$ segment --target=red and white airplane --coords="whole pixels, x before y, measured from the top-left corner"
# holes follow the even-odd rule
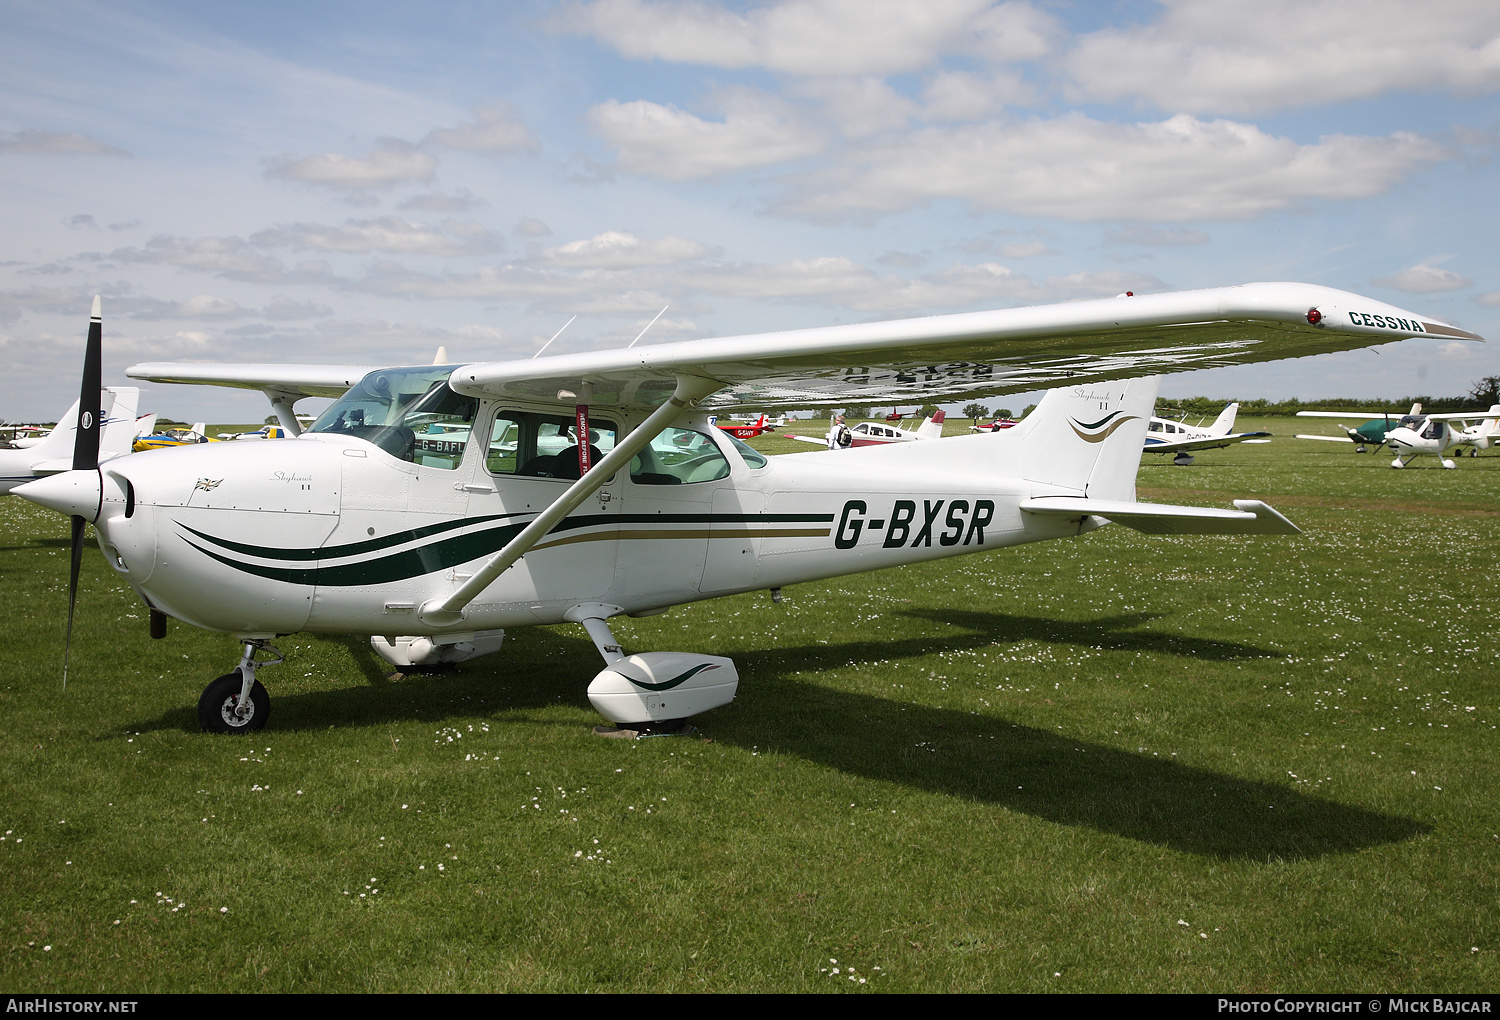
[[[737,439],[744,440],[757,437],[767,432],[775,430],[776,424],[771,422],[763,412],[756,421],[748,423],[738,422],[725,423],[714,420],[716,427],[726,432]]]
[[[844,434],[849,438],[849,443],[839,442],[838,446],[843,449],[942,438],[945,413],[939,410],[914,431],[903,430],[896,425],[867,421],[844,430]],[[828,446],[830,441],[828,436],[816,437],[787,434],[785,438]]]

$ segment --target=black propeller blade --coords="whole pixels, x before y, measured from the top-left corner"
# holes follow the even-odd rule
[[[96,295],[93,301],[85,354],[72,466],[74,470],[97,470],[100,442],[101,393],[102,383],[102,322],[100,297]],[[83,516],[71,517],[71,556],[68,613],[63,678],[63,687],[65,691],[86,521]]]

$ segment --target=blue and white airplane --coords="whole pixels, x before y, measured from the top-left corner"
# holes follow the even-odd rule
[[[1269,443],[1269,432],[1232,432],[1239,405],[1232,402],[1221,412],[1212,425],[1205,427],[1189,426],[1182,422],[1160,417],[1152,417],[1146,434],[1143,453],[1175,453],[1173,463],[1180,466],[1191,465],[1194,459],[1189,452],[1224,447],[1237,443]]]

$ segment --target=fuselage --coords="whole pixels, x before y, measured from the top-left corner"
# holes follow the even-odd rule
[[[471,433],[517,436],[538,455],[525,467],[515,445],[460,442],[402,457],[352,431],[331,430],[277,443],[213,444],[140,454],[105,465],[97,531],[108,560],[152,606],[198,627],[255,636],[299,631],[399,635],[436,633],[416,615],[427,600],[446,597],[570,486],[568,453],[549,453],[535,424],[557,416],[557,408],[487,403],[472,414]],[[627,471],[622,469],[469,605],[461,631],[558,623],[571,605],[602,601],[639,614],[690,601],[1074,534],[1079,524],[1021,514],[1021,499],[1069,490],[1006,475],[1007,435],[954,437],[940,462],[909,443],[846,452],[815,452],[765,459],[697,416],[681,420]],[[596,408],[591,437],[604,449],[645,416]]]

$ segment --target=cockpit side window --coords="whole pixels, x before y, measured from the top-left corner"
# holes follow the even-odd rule
[[[631,481],[639,485],[668,485],[691,484],[722,479],[730,473],[729,462],[710,437],[700,432],[686,429],[668,428],[659,435],[631,461]]]
[[[486,462],[488,470],[493,474],[556,478],[575,480],[580,477],[576,420],[572,417],[504,410],[497,414],[492,427]],[[615,422],[594,418],[589,423],[590,463],[595,464],[614,447],[617,433]]]

